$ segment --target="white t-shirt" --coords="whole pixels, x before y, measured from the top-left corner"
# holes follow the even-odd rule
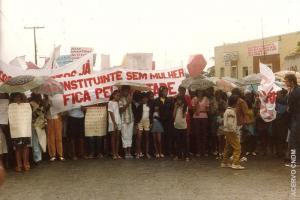
[[[150,109],[149,106],[148,106],[145,104],[143,104],[143,111],[142,120],[148,120],[149,118]]]
[[[109,101],[108,106],[108,111],[113,113],[114,115],[116,124],[121,124],[121,119],[119,110],[119,106],[118,102],[113,101]],[[113,124],[113,122],[109,113],[109,123],[112,124]]]
[[[183,112],[183,108],[182,107],[178,107],[177,109],[175,118],[174,123],[174,127],[177,129],[187,129],[186,114],[186,112],[184,116]]]

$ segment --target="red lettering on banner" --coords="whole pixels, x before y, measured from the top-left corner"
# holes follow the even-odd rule
[[[270,91],[267,93],[263,91],[262,90],[263,96],[265,96],[265,102],[268,103],[274,104],[276,100],[277,94],[276,92],[271,90],[272,91]]]
[[[4,82],[12,78],[10,77],[12,76],[9,76],[2,71],[0,71],[0,81]]]
[[[174,88],[175,82],[169,82],[167,83],[168,91],[169,95],[176,95],[176,91],[174,91]]]
[[[83,93],[81,92],[77,92],[69,94],[63,94],[63,98],[64,106],[65,106],[69,103],[70,99],[72,104],[83,103],[89,101],[91,101],[91,98],[89,92],[86,90],[85,89]]]
[[[148,83],[148,84],[146,83],[147,86],[150,87],[154,94],[154,95],[158,95],[159,91],[159,88],[162,86],[164,86],[168,88],[168,95],[174,95],[176,94],[176,90],[174,90],[175,88],[174,89],[175,82],[169,82],[165,83]]]
[[[136,72],[127,72],[126,75],[126,79],[129,80],[145,80],[147,79],[147,75],[146,73]]]
[[[123,79],[122,76],[122,71],[117,71],[116,74],[116,80],[122,80]]]
[[[179,76],[180,77],[185,77],[184,69],[183,68],[178,70]]]
[[[178,69],[176,70],[175,70],[167,72],[166,72],[150,73],[150,79],[159,79],[174,78],[178,78],[183,77],[185,76],[184,71],[183,69]]]
[[[96,88],[95,91],[96,98],[99,99],[101,98],[101,94],[103,94],[103,97],[107,99],[109,98],[112,92],[112,87],[110,86],[106,86],[102,88]]]
[[[53,76],[50,77],[55,78],[60,78],[65,77],[63,78],[68,77],[72,77],[76,76],[77,72],[76,70],[71,71],[73,72],[68,73],[60,74]]]
[[[92,73],[91,72],[90,64],[90,60],[87,60],[87,63],[83,64],[82,67],[82,73],[78,74],[80,75],[84,75]]]

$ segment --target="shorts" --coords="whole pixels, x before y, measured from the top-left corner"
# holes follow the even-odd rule
[[[109,123],[108,126],[108,132],[110,133],[115,131],[114,126],[114,124],[113,123]],[[121,126],[122,128],[121,124],[117,124],[117,130],[120,131],[121,131]]]
[[[138,123],[137,127],[138,125],[138,130],[140,131],[144,131],[142,130],[146,131],[150,131],[150,120],[148,119],[143,119]]]

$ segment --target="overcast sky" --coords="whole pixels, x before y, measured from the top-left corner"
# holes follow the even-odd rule
[[[264,35],[269,36],[291,32],[300,31],[300,23],[299,16],[300,0],[193,0],[57,0],[0,0],[2,3],[1,8],[1,43],[2,51],[1,58],[7,62],[17,56],[26,55],[28,60],[34,61],[33,34],[31,30],[24,30],[23,26],[45,26],[45,29],[37,30],[38,56],[48,56],[55,45],[62,44],[61,54],[69,54],[71,46],[93,47],[98,54],[111,54],[111,65],[120,65],[124,54],[134,52],[152,52],[158,68],[178,67],[182,62],[186,66],[189,55],[202,53],[212,66],[212,62],[208,60],[214,56],[214,47],[226,43],[237,42],[262,37],[261,28],[261,19],[263,19]]]

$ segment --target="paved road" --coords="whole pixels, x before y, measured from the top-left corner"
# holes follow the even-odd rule
[[[280,160],[273,158],[258,157],[250,160],[246,163],[247,170],[241,171],[219,168],[219,163],[214,158],[194,159],[190,162],[174,161],[168,159],[162,160],[122,160],[114,161],[110,159],[94,160],[85,160],[58,162],[44,162],[39,166],[27,173],[19,174],[12,171],[8,171],[6,182],[0,190],[0,200],[55,200],[59,199],[70,200],[139,200],[225,200],[287,200],[289,195],[290,168],[284,167]],[[300,196],[300,184],[297,184],[299,189]]]

